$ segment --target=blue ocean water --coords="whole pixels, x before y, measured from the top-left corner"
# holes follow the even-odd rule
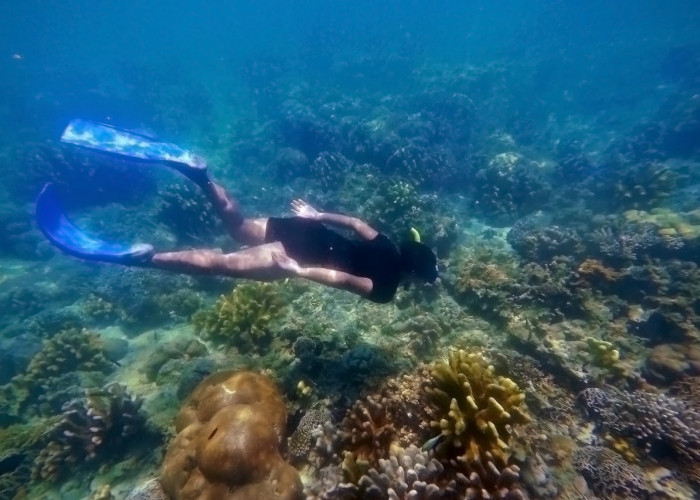
[[[0,498],[126,498],[131,493],[136,498],[205,498],[188,490],[200,475],[211,498],[271,498],[272,484],[282,498],[694,498],[700,488],[700,33],[700,4],[692,1],[485,1],[105,2],[27,0],[0,5]],[[199,416],[202,439],[180,436],[204,378],[224,370],[249,370],[272,382],[248,381],[267,420],[254,429],[232,416],[225,431]],[[288,217],[300,211],[297,198],[324,214],[346,214],[354,219],[317,217],[353,250],[367,237],[358,219],[390,240],[389,258],[376,249],[342,259],[317,242],[329,236],[294,225],[281,248],[301,265],[250,249],[271,239],[258,219],[251,234],[238,228],[242,217]],[[128,130],[141,142],[124,154],[126,134],[110,136],[110,147],[60,139],[75,118]],[[428,286],[420,280],[402,244],[416,237],[436,256],[440,279]],[[214,463],[234,463],[247,473],[207,469],[204,443],[221,436],[247,436],[244,446],[218,440]],[[152,245],[154,252],[191,252],[152,260],[143,245],[129,261],[121,254],[137,244]],[[341,282],[316,277],[309,267],[349,273]],[[37,196],[48,182],[53,197],[36,220]],[[229,262],[255,262],[265,269],[247,273],[219,258],[230,253]],[[230,200],[201,179],[204,160],[211,179],[230,193]],[[323,256],[305,262],[313,238]],[[175,449],[188,449],[195,458],[183,465]],[[253,458],[258,447],[271,450],[260,463]]]

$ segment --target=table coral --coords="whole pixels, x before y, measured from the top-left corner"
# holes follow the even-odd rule
[[[485,485],[486,489],[498,487],[501,472],[506,468],[510,457],[508,443],[513,425],[529,423],[530,419],[524,401],[525,395],[511,379],[496,375],[495,370],[480,353],[455,350],[450,352],[447,359],[434,364],[431,371],[433,379],[429,386],[425,389],[434,409],[437,420],[431,421],[431,426],[442,434],[443,438],[436,448],[437,455],[446,459],[454,458],[461,464],[467,474],[477,473]]]
[[[286,407],[281,395],[270,379],[257,373],[226,371],[210,376],[200,383],[180,411],[176,419],[177,435],[169,447],[162,466],[161,479],[164,490],[174,499],[211,498],[237,500],[299,500],[302,495],[302,487],[298,472],[281,458],[279,448],[285,433]]]
[[[219,300],[212,308],[201,310],[193,316],[195,332],[209,338],[232,343],[243,351],[258,350],[270,340],[268,328],[270,322],[278,316],[285,304],[284,300],[278,285],[267,283],[245,283],[237,286],[229,295],[222,295]]]

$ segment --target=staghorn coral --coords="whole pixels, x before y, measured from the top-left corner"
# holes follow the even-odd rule
[[[644,482],[644,471],[638,466],[627,462],[617,453],[605,447],[587,446],[575,451],[572,457],[572,462],[575,467],[584,477],[595,493],[606,499],[615,498],[644,498],[648,492]]]
[[[206,498],[250,500],[265,500],[275,498],[282,500],[299,500],[302,495],[302,486],[297,471],[282,459],[279,450],[285,431],[286,419],[286,407],[278,390],[269,378],[256,373],[225,371],[208,377],[198,385],[176,417],[177,436],[168,448],[162,467],[161,480],[163,488],[172,499]]]
[[[213,307],[196,312],[192,320],[195,327],[195,333],[220,341],[230,342],[243,351],[258,351],[271,340],[268,329],[269,323],[278,316],[285,304],[279,285],[268,283],[245,283],[237,286],[229,295],[222,295],[217,303]]]
[[[484,483],[484,488],[494,490],[501,472],[505,469],[510,457],[508,443],[513,425],[529,423],[530,419],[524,401],[525,395],[511,379],[496,375],[495,370],[479,352],[469,353],[463,350],[454,350],[449,353],[447,359],[434,364],[431,369],[432,381],[425,389],[438,420],[431,421],[431,426],[441,433],[443,437],[436,450],[439,457],[456,460],[467,474],[477,473]]]
[[[697,463],[700,459],[700,411],[691,399],[651,393],[642,391],[624,392],[612,387],[584,389],[579,395],[579,399],[590,414],[595,417],[604,428],[616,435],[636,440],[647,451],[660,458],[670,457],[678,462]]]
[[[639,258],[669,247],[676,245],[675,240],[662,237],[652,225],[647,223],[635,224],[623,224],[619,226],[606,226],[592,232],[590,243],[592,251],[606,261],[616,264],[627,263],[635,261]]]
[[[48,443],[41,451],[36,459],[32,473],[32,478],[50,481],[55,481],[64,476],[72,466],[96,459],[99,455],[103,458],[114,455],[117,450],[129,440],[142,433],[146,421],[140,413],[142,401],[138,398],[133,398],[122,384],[112,383],[98,390],[86,390],[83,399],[71,401],[65,404],[61,418],[46,436]]]

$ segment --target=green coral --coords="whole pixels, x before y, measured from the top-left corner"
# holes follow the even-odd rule
[[[74,371],[107,373],[114,365],[104,356],[103,343],[97,333],[83,329],[71,328],[60,332],[44,342],[41,350],[32,358],[24,372],[16,376],[8,383],[0,387],[0,398],[5,401],[11,414],[18,415],[29,406],[34,405],[41,413],[54,398],[61,398],[66,388],[61,380]]]
[[[30,480],[30,464],[35,457],[44,437],[45,433],[55,425],[58,419],[52,418],[34,419],[28,422],[15,424],[0,429],[0,463],[11,464],[4,467],[0,476],[0,498],[20,498],[19,493]]]
[[[113,365],[104,355],[102,341],[97,333],[83,329],[69,329],[60,332],[44,342],[41,350],[32,358],[25,372],[26,376],[34,380],[46,379],[66,372],[79,370],[88,371],[104,371]]]
[[[243,350],[254,350],[269,344],[271,338],[269,330],[270,323],[279,316],[286,303],[279,285],[268,283],[246,283],[237,286],[230,294],[221,296],[217,303],[211,308],[198,311],[193,317],[195,332],[205,338],[227,343],[231,343]]]
[[[437,419],[430,424],[443,435],[437,450],[439,456],[446,459],[454,459],[463,466],[468,474],[476,471],[482,478],[489,477],[485,472],[495,467],[500,470],[507,466],[509,455],[509,439],[512,425],[529,423],[530,419],[524,401],[525,395],[511,379],[496,375],[494,367],[488,363],[481,353],[469,353],[463,350],[450,351],[447,359],[434,364],[431,369],[432,382],[425,388]]]

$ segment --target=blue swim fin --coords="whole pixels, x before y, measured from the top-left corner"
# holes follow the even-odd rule
[[[69,144],[116,155],[121,157],[150,162],[164,163],[176,169],[196,181],[203,179],[197,174],[206,172],[206,162],[200,157],[190,151],[171,143],[157,141],[146,135],[131,131],[118,128],[111,125],[80,119],[73,119],[64,131],[61,137],[63,143]]]
[[[66,215],[57,193],[54,185],[49,183],[44,186],[37,199],[35,212],[37,224],[45,236],[57,247],[66,253],[83,259],[96,261],[138,266],[147,265],[154,253],[153,247],[148,244],[137,244],[129,246],[107,243],[89,236],[79,229]]]

